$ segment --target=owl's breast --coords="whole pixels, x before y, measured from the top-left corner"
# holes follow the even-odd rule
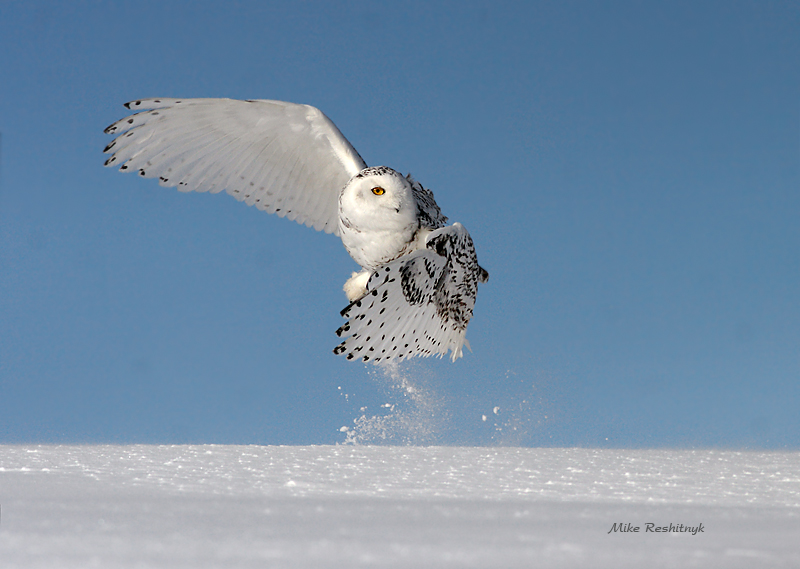
[[[418,248],[416,236],[417,230],[417,224],[412,224],[400,229],[387,229],[383,230],[367,229],[367,230],[350,227],[340,219],[340,233],[344,246],[352,258],[364,269],[373,270],[393,260]]]

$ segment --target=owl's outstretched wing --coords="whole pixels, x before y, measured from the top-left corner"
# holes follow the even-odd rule
[[[456,223],[451,226],[435,230],[427,238],[426,247],[399,258],[377,269],[368,280],[366,295],[343,310],[341,315],[349,319],[336,333],[346,339],[333,350],[337,354],[345,354],[347,358],[378,362],[398,358],[409,358],[415,356],[445,355],[449,350],[453,361],[461,357],[468,323],[472,316],[479,282],[488,281],[488,273],[479,266],[471,237],[461,224]]]
[[[242,101],[227,99],[176,99],[158,98],[132,101],[124,106],[138,112],[109,126],[104,132],[118,135],[103,151],[112,154],[105,166],[119,166],[121,171],[135,171],[144,177],[158,178],[162,186],[175,187],[182,191],[217,192],[224,190],[239,200],[263,210],[338,236],[338,199],[340,191],[350,179],[367,165],[330,119],[314,107],[277,101],[261,100]]]

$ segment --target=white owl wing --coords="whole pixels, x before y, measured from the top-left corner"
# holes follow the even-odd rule
[[[336,333],[345,340],[334,349],[335,354],[345,354],[347,358],[378,362],[396,358],[409,358],[415,356],[445,355],[449,350],[453,361],[462,356],[466,330],[473,313],[478,283],[488,281],[488,273],[479,266],[471,237],[462,224],[456,223],[451,226],[434,230],[426,240],[426,247],[399,258],[377,269],[368,280],[366,295],[343,310],[341,315],[349,319]]]
[[[224,190],[239,200],[263,210],[338,236],[338,196],[350,178],[366,167],[364,161],[328,117],[314,107],[277,101],[261,100],[243,101],[227,99],[176,99],[158,98],[137,100],[126,104],[127,108],[140,111],[109,126],[104,132],[118,135],[103,151],[112,154],[105,166],[120,166],[121,171],[136,171],[143,177],[157,177],[162,186],[175,187],[182,191],[217,192]]]

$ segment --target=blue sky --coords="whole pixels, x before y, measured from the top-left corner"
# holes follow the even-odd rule
[[[798,162],[800,155],[800,8],[789,2],[272,3],[94,2],[0,3],[0,442],[189,442],[301,444],[342,442],[340,427],[363,415],[386,413],[381,403],[409,404],[373,366],[347,362],[331,353],[346,300],[340,286],[356,267],[337,239],[247,207],[226,196],[184,194],[103,167],[104,127],[125,114],[124,101],[148,96],[265,98],[312,104],[327,113],[370,165],[386,165],[412,174],[434,192],[445,214],[468,227],[492,280],[481,288],[468,336],[474,351],[455,364],[437,359],[414,362],[402,372],[428,394],[432,417],[418,412],[415,420],[429,425],[434,443],[615,447],[800,448],[800,204]]]

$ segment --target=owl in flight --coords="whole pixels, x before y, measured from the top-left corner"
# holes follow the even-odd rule
[[[155,98],[132,101],[124,106],[137,112],[112,124],[104,132],[118,136],[103,150],[110,155],[105,165],[159,180],[160,185],[190,191],[218,193],[222,190],[253,207],[341,237],[347,251],[362,268],[343,285],[350,304],[340,313],[348,320],[336,331],[343,340],[333,351],[350,359],[376,362],[451,352],[453,362],[462,355],[467,325],[473,314],[478,284],[487,282],[489,273],[479,266],[471,237],[461,223],[447,224],[431,192],[414,179],[383,166],[369,167],[328,117],[312,106],[270,100],[186,99]]]

